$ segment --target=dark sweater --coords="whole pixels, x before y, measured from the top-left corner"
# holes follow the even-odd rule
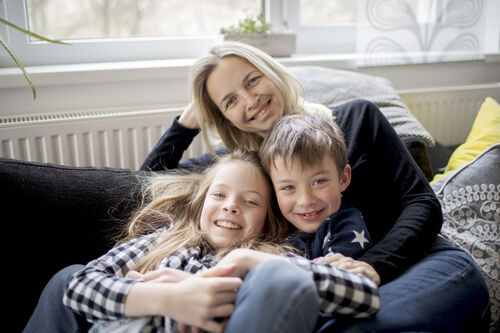
[[[391,281],[419,259],[435,238],[442,225],[442,214],[439,202],[423,174],[386,118],[373,103],[363,100],[356,100],[336,107],[333,111],[336,121],[344,133],[348,151],[348,159],[352,169],[352,182],[343,194],[343,202],[360,210],[373,241],[373,246],[358,259],[364,261],[373,266],[380,276],[382,283]],[[206,165],[213,162],[214,158],[208,154],[177,164],[198,131],[184,128],[175,120],[172,126],[163,136],[146,159],[141,169],[158,171],[167,168],[191,168]],[[224,153],[225,149],[219,149],[216,153]]]
[[[342,202],[339,210],[324,221],[318,229],[314,233],[298,232],[292,235],[290,239],[291,244],[302,251],[307,259],[314,259],[320,257],[324,257],[335,253],[339,253],[345,256],[357,259],[372,245],[371,238],[359,210],[353,208]]]

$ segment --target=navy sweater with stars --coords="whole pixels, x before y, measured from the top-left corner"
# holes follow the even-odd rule
[[[360,257],[371,245],[371,238],[359,210],[349,207],[346,203],[342,202],[339,210],[324,221],[315,233],[297,232],[291,237],[289,242],[294,246],[302,251],[307,259],[314,259],[320,257],[324,257],[336,253],[356,259]]]
[[[368,263],[377,271],[383,284],[392,280],[422,258],[423,254],[434,241],[442,225],[442,211],[438,200],[425,177],[388,121],[375,104],[365,100],[356,100],[335,107],[332,111],[337,123],[343,132],[348,149],[348,158],[352,171],[352,180],[348,188],[344,191],[342,201],[360,210],[372,240],[372,246],[358,259]],[[174,168],[194,168],[213,163],[214,157],[208,154],[179,163],[183,153],[189,146],[199,131],[185,128],[176,121],[163,136],[147,157],[140,169],[157,171]],[[222,149],[215,150],[219,154],[227,150]]]

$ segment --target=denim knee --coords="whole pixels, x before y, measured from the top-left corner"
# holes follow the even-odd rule
[[[319,301],[316,286],[310,274],[301,268],[284,260],[266,260],[254,268],[245,277],[244,282],[238,293],[235,310],[226,329],[229,332],[236,331],[240,332],[244,331],[253,332],[261,331],[270,332],[302,332],[313,331],[319,312]]]

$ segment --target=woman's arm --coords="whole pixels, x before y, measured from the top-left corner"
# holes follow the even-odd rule
[[[188,168],[190,169],[202,167],[212,164],[215,160],[211,154],[205,153],[198,157],[189,159],[181,163],[182,155],[192,142],[195,137],[199,132],[198,125],[194,111],[190,103],[180,116],[175,118],[171,126],[163,135],[153,149],[148,155],[139,170],[154,171],[160,171],[168,169],[183,168]],[[219,155],[227,153],[226,148],[219,148],[214,151]]]
[[[332,314],[334,313],[351,316],[358,318],[368,317],[377,312],[380,307],[380,300],[376,284],[365,276],[338,269],[327,264],[323,264],[315,263],[305,258],[296,256],[290,257],[284,257],[272,254],[246,249],[237,249],[232,251],[221,260],[219,264],[237,264],[237,269],[234,274],[243,278],[253,267],[266,260],[273,259],[280,259],[288,261],[310,272],[313,279],[317,287],[318,294],[320,299],[320,310],[325,313]]]
[[[336,120],[343,131],[348,148],[348,156],[352,171],[352,182],[343,194],[343,200],[361,211],[374,245],[359,258],[373,267],[380,276],[382,284],[392,280],[417,261],[434,240],[441,227],[442,215],[439,202],[424,176],[385,117],[372,102],[357,100],[340,106],[334,109]]]
[[[161,171],[161,170],[177,168],[178,164],[181,159],[184,152],[189,146],[194,138],[199,132],[199,131],[194,122],[194,112],[190,104],[184,111],[181,116],[175,118],[171,126],[163,135],[153,149],[148,155],[139,170],[154,171]]]

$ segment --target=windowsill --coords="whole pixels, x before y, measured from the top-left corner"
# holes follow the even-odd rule
[[[186,78],[190,67],[197,59],[180,59],[154,60],[119,62],[76,64],[40,66],[25,67],[36,86],[45,86],[67,84],[85,84],[103,82],[158,80]],[[338,69],[363,71],[371,69],[394,68],[405,66],[415,66],[420,67],[441,65],[450,63],[435,63],[400,65],[391,65],[367,67],[358,67],[359,56],[355,54],[326,54],[324,55],[296,55],[286,58],[279,58],[280,62],[286,66],[321,66]],[[0,68],[0,88],[14,88],[26,86],[26,82],[20,70],[16,66],[7,68]],[[484,59],[478,60],[469,60],[464,62],[487,63],[500,63],[500,52],[486,54]],[[465,61],[458,61],[453,63],[462,63]]]

